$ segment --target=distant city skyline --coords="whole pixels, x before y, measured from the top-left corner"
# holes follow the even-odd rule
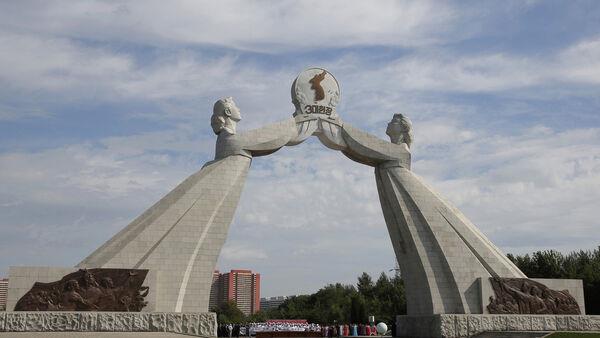
[[[404,114],[413,122],[412,170],[456,206],[505,253],[519,254],[552,248],[563,252],[599,247],[600,235],[597,212],[600,190],[600,3],[596,1],[559,2],[539,1],[317,1],[169,1],[25,1],[0,2],[0,230],[0,276],[8,276],[8,266],[74,266],[214,156],[215,136],[209,124],[215,100],[232,95],[243,114],[237,130],[245,131],[291,117],[290,83],[303,70],[311,66],[327,68],[339,82],[341,94],[337,111],[341,119],[386,141],[385,127],[395,112]],[[373,171],[324,146],[314,138],[298,146],[283,149],[268,157],[255,158],[217,267],[225,272],[242,266],[261,273],[263,297],[312,293],[328,283],[354,284],[363,270],[374,277],[394,267],[395,258],[378,199]]]

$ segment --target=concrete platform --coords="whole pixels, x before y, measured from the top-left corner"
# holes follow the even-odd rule
[[[397,316],[396,321],[398,337],[456,338],[471,337],[513,337],[511,334],[518,334],[514,337],[534,337],[538,334],[557,332],[600,332],[600,316],[582,315],[497,315],[465,314],[440,314],[428,316]],[[478,336],[483,333],[487,335]]]

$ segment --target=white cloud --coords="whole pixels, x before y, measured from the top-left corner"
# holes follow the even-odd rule
[[[600,37],[593,38],[581,41],[561,52],[558,57],[562,67],[559,71],[563,77],[570,81],[593,84],[600,84]]]
[[[311,291],[323,285],[323,280],[353,282],[358,272],[364,270],[374,274],[393,267],[394,256],[381,213],[372,170],[325,148],[314,140],[306,144],[284,149],[273,155],[255,160],[218,266],[222,270],[244,267],[261,272],[265,278],[265,286],[273,295]],[[525,252],[532,249],[555,248],[566,250],[595,247],[600,239],[597,235],[595,211],[600,189],[600,129],[578,129],[559,132],[541,125],[509,136],[470,131],[459,123],[437,118],[415,123],[415,128],[421,131],[438,130],[441,136],[424,142],[414,150],[414,170],[461,209],[497,244],[508,251]],[[0,158],[0,185],[6,188],[1,196],[3,212],[0,222],[7,248],[17,242],[22,249],[35,244],[32,254],[18,263],[40,265],[60,260],[75,262],[112,235],[184,178],[195,171],[211,154],[197,152],[196,159],[187,155],[195,148],[196,140],[181,138],[182,130],[167,133],[147,134],[101,140],[98,146],[72,146],[33,153],[4,154]],[[279,274],[303,283],[283,283]],[[5,266],[16,264],[6,256],[2,261]],[[321,277],[302,279],[307,273]],[[64,244],[69,241],[77,241],[76,247]],[[212,146],[212,139],[201,141]],[[58,212],[60,216],[47,216]]]
[[[150,111],[124,108],[125,119],[151,119],[162,131],[96,138],[82,144],[68,144],[38,151],[11,151],[0,154],[0,269],[13,264],[73,264],[103,242],[211,157],[215,143],[207,121],[217,97],[233,95],[244,113],[239,129],[249,129],[291,116],[289,85],[308,60],[331,70],[341,82],[343,95],[340,112],[343,119],[384,138],[385,124],[394,112],[407,113],[415,127],[414,170],[456,205],[506,251],[523,252],[546,248],[571,249],[595,247],[599,241],[595,210],[600,194],[600,132],[595,125],[586,130],[566,123],[562,131],[539,123],[535,116],[511,130],[497,130],[482,123],[467,123],[469,116],[482,116],[478,104],[455,98],[482,94],[511,99],[524,93],[554,100],[556,91],[595,98],[600,77],[600,45],[598,37],[589,37],[539,57],[503,50],[457,49],[452,43],[475,34],[472,28],[481,26],[481,18],[494,15],[495,8],[484,11],[429,2],[315,2],[174,2],[167,6],[159,2],[18,2],[0,4],[0,120],[10,123],[23,119],[62,119],[61,111],[49,108],[46,102],[57,102],[70,108],[88,104],[144,102],[158,107]],[[375,274],[394,266],[394,257],[380,209],[372,170],[312,142],[255,160],[219,263],[221,269],[245,267],[264,273],[264,286],[274,295],[311,291],[329,281],[351,282],[362,269]],[[389,46],[395,53],[375,56],[352,47]],[[521,11],[534,4],[510,3],[508,11]],[[568,117],[579,126],[577,111]],[[504,123],[490,113],[489,122]],[[534,107],[536,115],[545,116],[542,108]],[[297,51],[309,55],[298,59]]]
[[[0,78],[6,86],[11,87],[57,91],[84,85],[89,88],[97,84],[103,84],[109,79],[130,70],[132,66],[131,58],[110,51],[78,45],[64,38],[48,37],[9,33],[5,31],[0,31],[0,72]]]
[[[132,43],[168,46],[173,44],[214,45],[268,52],[301,50],[359,45],[394,45],[409,46],[429,44],[449,39],[453,30],[450,24],[456,21],[462,13],[443,3],[427,1],[412,1],[398,2],[389,0],[379,1],[375,4],[356,1],[282,1],[274,3],[241,1],[183,1],[171,1],[167,7],[162,1],[128,2],[107,2],[95,1],[77,4],[61,1],[50,1],[43,4],[23,2],[4,5],[1,18],[3,25],[17,30],[87,39],[125,41]]]
[[[228,245],[223,248],[220,255],[220,259],[229,263],[230,264],[234,264],[240,262],[243,264],[247,264],[250,262],[257,260],[263,260],[268,258],[264,250],[260,248],[255,247],[248,244],[236,242],[235,243],[229,242]]]

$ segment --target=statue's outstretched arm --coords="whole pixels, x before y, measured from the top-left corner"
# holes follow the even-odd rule
[[[382,140],[375,136],[360,130],[344,122],[342,128],[341,134],[346,146],[342,151],[346,156],[358,162],[371,166],[376,166],[385,162],[392,162],[408,169],[410,168],[410,162],[411,154],[405,143],[397,144]]]
[[[298,134],[294,117],[259,128],[238,134],[220,133],[217,140],[215,159],[218,159],[233,155],[242,155],[251,157],[268,155],[276,151],[297,138]]]

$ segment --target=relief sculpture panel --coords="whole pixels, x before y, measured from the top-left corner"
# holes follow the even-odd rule
[[[559,291],[550,289],[541,283],[525,278],[505,278],[495,277],[489,279],[496,297],[490,296],[490,304],[486,307],[491,314],[580,314],[580,309],[577,302],[573,296],[566,290]]]
[[[148,303],[144,300],[150,289],[146,286],[142,286],[148,271],[143,269],[80,269],[79,271],[68,274],[58,281],[47,283],[36,282],[30,290],[16,304],[14,311],[122,311],[126,312],[141,311]]]

